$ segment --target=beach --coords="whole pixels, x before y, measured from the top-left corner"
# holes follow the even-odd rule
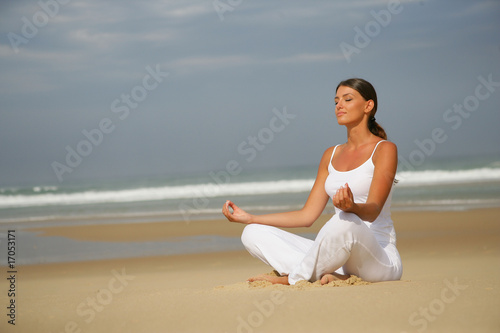
[[[500,0],[450,1],[223,1],[93,1],[36,0],[1,2],[0,64],[0,333],[357,333],[500,332],[500,63]],[[282,228],[307,240],[271,229],[228,222],[247,218],[238,208],[253,215],[295,213],[251,220],[286,226],[316,222],[309,228]],[[274,285],[267,280],[287,282],[283,276],[245,250],[241,234],[249,251],[289,275],[293,285]],[[363,276],[337,276],[340,268]],[[373,221],[370,237],[363,223]],[[394,227],[402,269],[394,245]],[[321,281],[294,281],[311,276]],[[315,271],[307,270],[312,257]],[[399,277],[397,281],[370,282]],[[284,251],[280,242],[292,244]]]
[[[246,278],[263,273],[270,273],[272,269],[243,251],[208,252],[166,256],[154,256],[16,266],[15,326],[8,323],[9,317],[4,315],[0,327],[3,332],[338,332],[499,332],[500,325],[500,208],[463,211],[402,211],[393,213],[404,270],[401,281],[366,283],[357,280],[336,285],[321,286],[316,283],[300,283],[294,286],[275,286],[264,283],[247,283]],[[36,228],[39,237],[59,236],[77,241],[126,242],[166,241],[191,236],[213,234],[225,237],[238,237],[244,226],[221,220],[183,222],[85,225]],[[300,233],[316,233],[329,216],[323,215],[311,228],[291,230]],[[7,284],[5,278],[1,285],[4,312],[8,311]],[[20,237],[17,241],[20,252],[22,241]]]

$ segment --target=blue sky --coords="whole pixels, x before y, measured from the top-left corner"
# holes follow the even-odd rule
[[[69,180],[173,174],[184,172],[206,172],[224,169],[229,161],[237,161],[247,168],[299,165],[316,165],[326,148],[345,141],[346,131],[336,124],[333,111],[334,90],[338,82],[349,77],[363,77],[374,84],[379,96],[378,121],[398,146],[400,156],[414,164],[443,157],[500,154],[500,1],[351,1],[126,1],[41,0],[0,3],[0,184],[33,183],[56,183]]]

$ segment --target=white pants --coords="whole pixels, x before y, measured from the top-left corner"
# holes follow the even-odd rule
[[[301,280],[307,280],[313,282],[320,279],[326,273],[352,274],[371,282],[395,280],[400,280],[402,273],[402,266],[399,254],[394,244],[379,244],[372,232],[356,214],[342,212],[333,216],[322,228],[314,241],[288,232],[275,227],[257,224],[251,224],[245,227],[242,236],[242,242],[251,255],[271,266],[282,275],[288,275],[288,281],[292,285]]]

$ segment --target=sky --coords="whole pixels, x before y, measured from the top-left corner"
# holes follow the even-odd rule
[[[75,180],[159,176],[196,172],[203,173],[258,168],[317,165],[326,148],[346,141],[346,131],[336,123],[334,112],[335,88],[340,81],[352,77],[364,77],[376,87],[379,101],[377,120],[396,144],[407,168],[438,158],[500,155],[500,1],[475,0],[411,1],[378,0],[292,1],[207,0],[201,1],[63,0],[19,1],[0,2],[0,185],[33,184],[58,184]]]

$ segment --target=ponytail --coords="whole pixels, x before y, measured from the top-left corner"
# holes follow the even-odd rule
[[[387,136],[385,130],[376,122],[375,117],[371,116],[369,120],[368,121],[368,128],[372,134],[373,134],[385,140],[387,140]]]

